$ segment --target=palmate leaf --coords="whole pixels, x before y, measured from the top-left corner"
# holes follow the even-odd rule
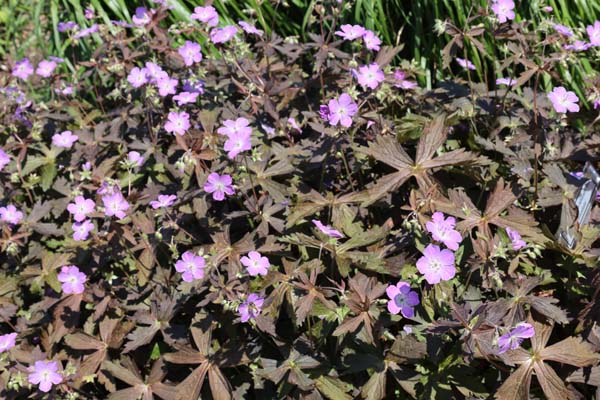
[[[415,177],[420,188],[425,190],[435,184],[432,174],[438,169],[448,166],[474,164],[484,161],[474,154],[463,149],[454,150],[435,157],[436,152],[445,141],[449,130],[445,125],[446,117],[443,113],[435,117],[425,126],[417,147],[416,155],[414,160],[409,156],[395,137],[385,136],[378,136],[375,142],[366,147],[357,148],[357,151],[372,157],[379,161],[395,168],[397,172],[386,175],[379,179],[365,191],[360,193],[364,206],[370,205],[387,194],[396,190],[410,178]]]

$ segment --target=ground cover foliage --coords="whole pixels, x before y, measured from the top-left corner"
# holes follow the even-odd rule
[[[358,26],[335,24],[345,5],[332,1],[317,2],[312,18],[325,29],[304,41],[265,33],[250,24],[230,24],[209,4],[195,8],[187,24],[171,24],[169,2],[131,11],[132,22],[106,20],[90,6],[79,23],[62,20],[56,31],[68,43],[59,59],[38,49],[25,58],[6,54],[0,74],[0,207],[0,388],[2,398],[129,399],[259,398],[398,399],[584,399],[597,397],[600,375],[598,210],[594,185],[589,193],[591,211],[586,219],[576,203],[590,175],[583,165],[597,166],[600,137],[595,126],[599,96],[592,73],[577,93],[562,78],[561,61],[599,60],[600,22],[586,28],[554,26],[552,30],[536,30],[515,15],[512,1],[500,0],[486,5],[460,28],[449,20],[437,27],[448,39],[441,55],[449,77],[430,90],[417,84],[418,68],[398,56],[402,46],[384,46],[377,33]],[[481,71],[468,59],[467,44],[482,58],[489,56],[478,38],[488,35],[505,50],[491,70]],[[575,239],[573,247],[557,239],[555,233],[567,227]]]

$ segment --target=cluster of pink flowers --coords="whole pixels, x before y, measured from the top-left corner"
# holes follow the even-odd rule
[[[454,229],[456,225],[455,218],[451,217],[445,218],[442,212],[435,212],[432,217],[432,221],[426,223],[426,230],[431,233],[434,240],[441,242],[451,250],[446,249],[441,249],[439,245],[431,244],[427,245],[423,252],[423,256],[418,260],[416,265],[419,272],[423,274],[426,280],[430,284],[435,284],[452,279],[456,275],[455,260],[455,256],[452,250],[457,250],[462,238],[459,232]]]
[[[381,41],[377,35],[373,31],[365,29],[365,28],[359,25],[355,25],[345,24],[340,27],[341,30],[335,32],[336,35],[341,37],[345,40],[349,41],[353,41],[358,39],[362,39],[367,49],[376,51],[380,50]]]
[[[228,152],[227,154],[230,159],[234,159],[239,154],[244,151],[251,150],[251,141],[252,129],[249,125],[249,121],[245,118],[241,117],[234,120],[228,120],[224,121],[224,125],[217,130],[217,133],[227,136],[227,139],[224,144],[224,150]]]
[[[57,57],[52,57],[47,60],[43,60],[38,63],[37,68],[34,68],[29,59],[25,58],[15,63],[15,65],[12,71],[12,75],[22,80],[26,80],[34,73],[39,76],[43,78],[47,78],[51,77],[58,64],[62,62],[63,60]]]

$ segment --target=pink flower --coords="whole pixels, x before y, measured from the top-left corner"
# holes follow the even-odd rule
[[[114,193],[103,196],[102,199],[105,209],[105,213],[108,217],[112,216],[116,216],[118,219],[122,219],[126,217],[125,210],[129,209],[130,205],[120,192],[114,192]]]
[[[62,283],[62,291],[66,294],[80,294],[84,292],[84,285],[87,279],[86,275],[80,271],[78,267],[73,265],[69,266],[62,266],[61,271],[57,276],[58,280]]]
[[[365,45],[367,49],[377,51],[381,50],[380,49],[381,41],[375,34],[375,33],[370,30],[366,30],[365,34],[363,36],[363,40]]]
[[[214,44],[225,43],[232,39],[238,31],[237,27],[230,25],[220,28],[215,28],[211,30],[210,35],[210,39]]]
[[[29,383],[38,385],[41,391],[46,393],[50,391],[53,385],[60,384],[63,380],[62,375],[56,371],[58,371],[58,363],[55,361],[36,361],[33,367],[30,367],[32,371],[27,378]]]
[[[289,117],[287,121],[287,122],[291,127],[293,129],[297,131],[298,133],[302,133],[302,130],[295,119],[296,118],[290,117]]]
[[[590,43],[594,46],[600,46],[600,21],[595,21],[594,25],[587,26],[586,29],[588,35],[590,39]]]
[[[506,22],[509,20],[513,20],[515,17],[514,9],[515,7],[513,0],[494,0],[491,8],[498,18],[499,22],[502,23]]]
[[[394,285],[387,286],[386,293],[390,300],[388,301],[387,306],[389,312],[393,314],[397,314],[401,312],[405,318],[412,318],[414,315],[414,307],[420,303],[418,294],[414,291],[412,291],[410,285],[405,282],[401,281]]]
[[[361,66],[355,74],[357,78],[359,84],[364,87],[368,87],[371,89],[376,89],[377,87],[385,78],[384,74],[377,63],[373,63],[369,65]]]
[[[18,224],[23,218],[23,212],[19,211],[14,205],[9,204],[5,207],[0,207],[0,220],[8,223],[14,225]]]
[[[241,257],[240,262],[247,268],[249,275],[253,276],[260,275],[267,275],[268,269],[270,267],[270,263],[268,258],[263,256],[258,252],[254,251],[250,251],[247,256]]]
[[[10,156],[6,153],[5,153],[3,149],[0,148],[0,172],[10,161]]]
[[[186,282],[191,282],[198,279],[202,279],[204,276],[205,260],[202,256],[198,256],[187,250],[182,256],[180,260],[177,261],[175,265],[176,271],[182,273],[182,279]]]
[[[159,75],[156,81],[157,88],[161,97],[165,97],[171,94],[175,94],[177,90],[176,89],[178,84],[178,80],[174,78],[170,78],[167,73],[163,73]]]
[[[98,32],[99,28],[98,24],[93,24],[93,25],[80,31],[73,36],[74,39],[78,39],[89,36],[93,33],[94,33]]]
[[[43,60],[38,64],[36,71],[35,70],[36,74],[42,77],[47,78],[51,76],[57,65],[57,63],[53,61]]]
[[[27,80],[29,76],[34,73],[34,69],[30,62],[28,58],[25,58],[15,63],[15,66],[12,71],[12,75],[23,80]]]
[[[577,40],[572,43],[574,44],[564,45],[564,49],[567,50],[578,51],[576,52],[582,51],[586,51],[590,48],[593,47],[591,43],[587,43],[580,40]]]
[[[456,56],[456,60],[458,64],[462,67],[466,69],[472,70],[476,70],[476,68],[474,64],[469,60],[464,59],[457,57]]]
[[[512,243],[513,250],[518,250],[526,246],[526,244],[522,239],[520,234],[516,231],[511,229],[512,228],[507,227],[506,230],[508,236]]]
[[[326,116],[331,125],[335,126],[340,125],[347,128],[351,126],[352,122],[352,116],[357,113],[358,109],[357,105],[347,93],[343,93],[338,99],[331,99],[326,107],[327,112]]]
[[[189,114],[184,111],[179,112],[170,112],[168,115],[168,121],[165,125],[165,130],[170,133],[176,134],[181,136],[185,134],[190,127]]]
[[[250,122],[245,118],[241,117],[234,120],[229,119],[224,121],[223,126],[217,129],[218,134],[229,136],[233,134],[243,133],[241,134],[251,135],[252,131],[252,128],[248,126]]]
[[[502,85],[513,86],[517,81],[512,78],[499,78],[496,80],[496,84],[498,85]]]
[[[2,353],[12,348],[16,345],[16,341],[17,333],[13,332],[8,334],[0,335],[0,353]]]
[[[184,91],[173,97],[173,101],[174,99],[180,107],[186,104],[193,103],[196,101],[199,94],[198,92],[190,92]]]
[[[59,134],[54,134],[52,137],[52,142],[55,146],[65,148],[71,148],[78,139],[77,135],[72,134],[72,132],[67,130],[62,132]]]
[[[335,34],[341,37],[345,40],[351,41],[362,37],[366,33],[366,29],[359,25],[355,25],[345,24],[340,27],[342,31],[336,31]]]
[[[315,226],[322,232],[328,236],[334,238],[344,238],[343,234],[329,226],[324,224],[318,220],[313,219],[312,221]]]
[[[174,195],[158,195],[158,200],[152,201],[148,204],[154,209],[162,208],[166,208],[170,206],[174,203],[178,196]]]
[[[258,30],[255,26],[248,23],[244,21],[239,21],[238,23],[246,33],[251,34],[253,34],[262,37],[264,33],[262,30]]]
[[[160,77],[164,77],[166,73],[160,66],[155,63],[151,62],[147,62],[146,61],[144,71],[145,69],[145,73],[150,80],[154,82],[157,82]]]
[[[127,156],[127,159],[130,164],[138,167],[143,165],[144,161],[144,157],[140,155],[140,153],[136,151],[130,151]]]
[[[91,213],[95,211],[95,202],[90,199],[85,199],[82,195],[75,197],[75,202],[68,204],[67,209],[69,213],[73,214],[75,222],[80,222],[86,219],[86,216]]]
[[[224,144],[224,150],[228,152],[228,157],[233,160],[238,154],[244,151],[251,149],[251,134],[244,131],[240,132],[236,132],[228,135],[228,139]]]
[[[94,11],[95,10],[91,7],[89,7],[85,9],[84,15],[86,19],[93,19],[95,14]]]
[[[212,172],[208,177],[204,187],[205,192],[212,193],[212,196],[215,201],[224,201],[225,195],[232,196],[235,192],[232,186],[232,180],[231,176],[227,174],[222,175]]]
[[[578,112],[580,109],[578,105],[576,104],[579,100],[575,93],[571,91],[567,91],[563,86],[554,88],[552,92],[548,94],[549,101],[551,101],[556,112],[560,113],[573,112]]]
[[[194,7],[194,13],[190,15],[192,19],[200,20],[201,22],[205,23],[209,26],[212,27],[217,25],[219,21],[219,17],[217,13],[215,8],[211,6],[204,7]]]
[[[185,66],[190,66],[202,60],[201,46],[197,43],[189,41],[186,41],[184,45],[178,49],[178,53],[183,57]]]
[[[132,68],[127,77],[127,81],[133,86],[131,87],[138,88],[148,83],[147,71],[146,68],[141,68],[136,67]]]
[[[239,307],[238,311],[239,311],[241,318],[241,322],[247,322],[248,320],[256,318],[260,313],[262,306],[264,302],[264,298],[256,294],[252,293],[248,297]]]
[[[569,37],[573,36],[573,32],[566,26],[559,24],[554,24],[553,26],[554,30],[558,32],[558,33],[567,37]]]
[[[456,270],[454,265],[455,259],[454,254],[452,251],[445,249],[441,250],[439,246],[430,244],[423,250],[423,256],[417,261],[416,265],[419,272],[424,275],[426,281],[430,284],[436,284],[443,280],[444,281],[450,280],[455,276]]]
[[[409,90],[416,88],[417,86],[416,82],[406,80],[406,74],[405,72],[400,70],[396,70],[394,73],[393,77],[395,81],[394,86],[400,88],[404,89]]]
[[[94,224],[90,220],[86,220],[82,222],[77,222],[72,225],[73,233],[73,239],[76,241],[82,241],[87,239],[90,233],[94,228]]]
[[[440,212],[435,212],[432,216],[432,220],[426,223],[426,230],[431,233],[434,240],[441,242],[446,246],[452,250],[457,250],[462,239],[462,237],[460,233],[454,229],[456,225],[456,221],[454,217],[449,217],[444,220],[444,214]]]
[[[499,346],[498,354],[501,354],[509,350],[515,350],[520,346],[524,339],[533,337],[535,334],[534,328],[531,324],[522,322],[522,323],[517,324],[515,328],[511,331],[499,337],[498,342],[498,348]]]

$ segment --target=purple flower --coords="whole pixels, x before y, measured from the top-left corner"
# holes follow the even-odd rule
[[[441,250],[439,246],[430,244],[423,250],[423,256],[417,261],[416,265],[419,272],[424,275],[426,281],[430,284],[436,284],[443,280],[444,281],[450,280],[455,276],[456,270],[454,265],[455,259],[454,254],[452,251],[445,249]]]
[[[152,201],[148,204],[154,209],[162,208],[166,208],[170,206],[174,203],[178,196],[174,195],[158,195],[158,200]]]
[[[526,243],[521,239],[521,235],[516,231],[511,229],[512,228],[507,227],[506,230],[507,234],[510,239],[512,243],[513,250],[518,250],[526,246]]]
[[[163,72],[157,79],[156,83],[160,97],[164,97],[170,94],[175,94],[178,83],[178,80],[175,78],[170,78],[167,73]]]
[[[0,172],[10,161],[10,156],[6,153],[5,153],[3,149],[0,148]]]
[[[168,116],[168,120],[165,126],[165,130],[170,133],[176,134],[181,136],[185,134],[190,127],[189,114],[184,111],[179,112],[169,112]]]
[[[125,210],[129,209],[130,205],[120,192],[115,192],[104,196],[103,195],[102,199],[105,209],[105,213],[107,217],[115,216],[120,219],[126,218]]]
[[[59,22],[57,25],[57,29],[59,32],[63,32],[67,31],[72,30],[78,27],[78,26],[75,22],[71,21],[68,21],[64,22]]]
[[[93,19],[95,14],[94,11],[95,10],[91,7],[87,7],[85,10],[84,15],[86,19]]]
[[[441,242],[447,247],[452,250],[457,250],[462,239],[462,237],[460,233],[454,229],[456,225],[456,221],[454,217],[449,217],[445,219],[443,212],[435,212],[432,216],[432,220],[426,223],[426,230],[431,233],[434,240]]]
[[[522,323],[517,324],[515,328],[511,331],[503,335],[498,338],[498,348],[499,346],[498,354],[502,354],[509,350],[515,350],[520,346],[524,339],[533,337],[535,334],[534,328],[531,324],[522,322]]]
[[[335,34],[341,37],[345,40],[351,41],[362,37],[366,33],[366,29],[359,25],[355,25],[345,24],[340,27],[342,31],[336,31]]]
[[[8,334],[0,335],[0,353],[2,353],[12,348],[16,345],[16,340],[17,334],[18,333],[14,332]]]
[[[175,265],[176,271],[182,273],[182,279],[186,282],[191,282],[198,279],[202,279],[204,276],[205,260],[202,256],[198,256],[187,250],[182,256],[180,260],[177,261]]]
[[[135,11],[135,13],[132,17],[132,21],[135,25],[140,26],[142,26],[148,24],[151,20],[151,15],[145,7],[137,7]]]
[[[16,63],[12,71],[12,75],[23,80],[27,80],[29,76],[34,73],[34,69],[30,62],[28,58],[24,58]]]
[[[555,31],[564,36],[569,37],[573,36],[573,32],[566,26],[559,24],[554,24],[553,27]]]
[[[375,33],[370,30],[366,30],[365,34],[363,36],[363,40],[365,45],[367,49],[377,51],[381,50],[380,49],[381,41],[375,34]]]
[[[70,265],[72,266],[62,266],[61,271],[57,276],[58,280],[62,283],[62,291],[66,294],[80,294],[84,292],[84,285],[87,279],[86,274],[81,272],[77,266]]]
[[[215,8],[211,6],[204,7],[194,7],[194,13],[191,14],[191,19],[195,19],[207,24],[208,26],[213,27],[217,25],[219,21],[219,17],[217,13]]]
[[[355,72],[358,82],[363,88],[368,87],[371,89],[376,89],[377,87],[385,78],[384,74],[377,63],[371,63],[373,64],[362,66],[359,68],[358,72]]]
[[[250,251],[247,256],[241,257],[240,261],[247,269],[248,273],[252,276],[261,275],[267,275],[268,269],[270,265],[269,259],[256,251]]]
[[[52,137],[52,142],[55,146],[65,148],[71,148],[78,139],[78,135],[73,135],[72,132],[67,130],[62,132],[59,134],[54,134]]]
[[[331,125],[336,126],[338,123],[342,126],[347,128],[351,126],[352,122],[352,117],[358,110],[358,106],[347,93],[342,93],[338,99],[331,99],[328,104],[326,116]]]
[[[199,80],[188,80],[184,81],[183,89],[187,92],[197,93],[202,94],[204,93],[204,85],[203,81]]]
[[[42,77],[47,78],[51,76],[57,65],[58,64],[54,61],[42,60],[38,65],[36,70],[36,74]]]
[[[401,281],[394,285],[388,286],[386,290],[387,295],[390,299],[387,304],[388,311],[393,314],[397,314],[401,312],[405,318],[412,318],[414,315],[414,307],[420,303],[418,294],[414,291],[412,291],[410,285],[405,282]]]
[[[8,223],[12,225],[18,224],[23,218],[23,212],[19,211],[14,205],[9,204],[5,207],[0,207],[0,220]]]
[[[250,122],[245,118],[241,117],[234,120],[229,119],[224,121],[223,124],[224,126],[220,127],[217,131],[218,134],[230,136],[230,135],[235,134],[242,133],[250,136],[252,132],[252,128],[248,126]]]
[[[582,51],[586,51],[590,48],[593,47],[591,43],[587,43],[583,41],[579,40],[577,40],[572,44],[568,45],[564,45],[564,49],[567,50],[578,51],[576,52]]]
[[[222,43],[226,43],[234,37],[238,30],[235,26],[230,25],[220,28],[215,28],[211,30],[210,35],[210,40],[215,44]]]
[[[474,64],[469,60],[464,59],[457,57],[456,56],[456,60],[458,64],[462,67],[466,69],[472,70],[476,70],[476,68]]]
[[[251,149],[251,134],[244,131],[242,132],[236,132],[228,135],[228,139],[224,142],[224,150],[228,152],[228,157],[233,160],[238,154],[244,151]]]
[[[496,84],[498,85],[502,85],[513,86],[517,81],[512,78],[499,78],[496,80]]]
[[[253,34],[262,37],[264,32],[262,30],[258,30],[255,26],[244,21],[239,21],[238,23],[245,32],[249,34]]]
[[[554,88],[552,92],[547,95],[550,101],[551,101],[556,112],[560,113],[573,112],[578,112],[580,109],[578,105],[576,104],[579,100],[575,93],[571,91],[567,91],[563,86]]]
[[[133,67],[127,76],[127,80],[133,88],[138,88],[148,83],[147,70],[144,68]]]
[[[290,117],[289,117],[287,121],[288,124],[295,130],[299,133],[302,133],[302,130],[295,119],[296,118]]]
[[[326,105],[320,105],[319,114],[322,119],[329,121],[331,116],[331,113],[328,106]],[[351,119],[350,122],[351,124]]]
[[[189,41],[186,41],[184,45],[178,49],[178,53],[183,57],[185,66],[190,66],[202,60],[201,46],[197,43]]]
[[[400,70],[396,70],[394,73],[393,77],[395,81],[394,86],[397,87],[404,89],[409,90],[416,88],[417,86],[416,82],[412,81],[406,80],[406,74],[405,72]]]
[[[127,156],[127,159],[129,163],[138,167],[143,165],[144,161],[144,157],[140,155],[140,153],[136,151],[130,151]]]
[[[513,0],[494,0],[491,8],[498,18],[499,22],[502,23],[506,22],[509,20],[513,20],[515,17],[514,9],[515,7]]]
[[[248,297],[239,307],[239,311],[241,318],[241,322],[246,322],[250,319],[253,319],[259,315],[264,302],[264,298],[256,294],[252,293]]]
[[[344,238],[343,234],[338,231],[327,225],[324,225],[321,221],[313,219],[312,221],[315,226],[322,232],[328,236],[334,238]]]
[[[591,45],[596,46],[600,46],[600,21],[595,21],[594,25],[591,25],[586,27],[586,31],[590,39],[590,41]]]
[[[198,92],[188,92],[184,91],[173,97],[173,100],[175,100],[179,106],[182,106],[189,103],[193,103],[196,101],[199,94]]]
[[[157,82],[160,77],[164,76],[165,72],[160,66],[155,63],[151,62],[146,62],[145,65],[145,72],[148,78],[152,80],[152,82]]]
[[[76,241],[82,241],[87,239],[90,233],[94,228],[94,224],[90,220],[86,220],[82,222],[76,222],[72,225],[73,233],[73,239]]]
[[[75,222],[80,222],[86,219],[86,216],[91,213],[95,211],[95,202],[90,199],[86,199],[80,195],[75,197],[75,202],[68,204],[67,209],[69,213],[73,214]]]
[[[206,183],[204,185],[204,190],[208,193],[212,193],[212,196],[215,201],[224,201],[225,195],[232,196],[235,192],[232,186],[232,180],[231,176],[227,174],[221,175],[214,172],[208,175]]]
[[[53,385],[60,384],[63,380],[62,375],[56,371],[58,371],[58,363],[55,361],[36,361],[33,367],[30,367],[32,372],[28,376],[28,383],[39,385],[39,389],[43,392],[49,392]]]
[[[597,100],[594,100],[593,104],[593,108],[596,109],[600,108],[600,99],[595,99]],[[0,170],[2,169],[0,166]]]
[[[99,28],[97,24],[95,24],[90,27],[82,30],[77,33],[74,35],[74,39],[79,39],[90,35],[90,34],[98,32]]]

